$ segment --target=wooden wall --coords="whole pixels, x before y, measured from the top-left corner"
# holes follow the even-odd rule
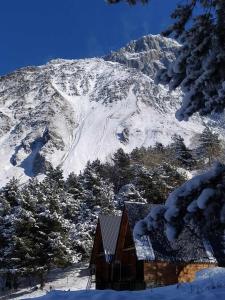
[[[185,282],[190,282],[194,280],[196,272],[200,270],[216,266],[216,264],[197,263],[189,264],[176,264],[165,262],[144,262],[144,279],[147,287],[153,286],[168,285]]]
[[[123,212],[117,244],[116,250],[116,254],[115,263],[120,265],[119,269],[119,274],[118,278],[114,278],[114,285],[116,289],[125,290],[130,290],[143,289],[145,288],[143,266],[143,261],[138,261],[137,259],[135,247],[132,233],[129,226],[127,213],[125,208]]]
[[[165,262],[157,262],[153,261],[155,262],[145,262],[144,265],[144,279],[147,287],[148,286],[154,286],[167,285],[174,284],[178,282],[178,278],[177,274],[182,270],[182,266],[178,267],[174,264],[169,263]]]
[[[95,236],[90,263],[90,267],[91,267],[95,266],[95,270],[96,288],[99,289],[103,289],[110,288],[111,276],[111,264],[110,264],[106,262],[104,253],[102,237],[101,233],[100,224],[98,220]]]

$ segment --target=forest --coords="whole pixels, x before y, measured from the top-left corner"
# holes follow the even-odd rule
[[[79,261],[88,261],[93,241],[98,214],[121,214],[125,200],[129,201],[159,204],[163,204],[170,193],[185,182],[190,174],[195,174],[209,168],[215,160],[224,161],[224,146],[218,135],[206,126],[202,133],[196,137],[196,149],[190,149],[186,146],[182,137],[177,135],[173,136],[171,144],[164,146],[158,143],[151,147],[135,149],[129,154],[125,153],[122,148],[115,153],[107,163],[99,160],[88,162],[84,170],[78,175],[72,173],[64,180],[63,173],[60,167],[54,168],[50,165],[45,172],[45,177],[42,181],[35,178],[30,179],[28,183],[20,185],[18,180],[14,178],[0,190],[0,268],[2,287],[7,289],[18,288],[21,278],[37,278],[43,287],[48,270],[58,267],[62,268]]]

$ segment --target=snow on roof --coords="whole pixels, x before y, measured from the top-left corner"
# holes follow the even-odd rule
[[[154,251],[152,247],[151,240],[150,242],[149,236],[145,236],[147,235],[140,237],[140,239],[136,239],[134,240],[135,244],[136,251],[138,259],[139,260],[147,260],[151,261],[155,260],[155,256]]]
[[[119,231],[121,219],[121,217],[119,216],[99,215],[100,228],[102,237],[104,252],[107,263],[111,261],[115,253],[117,240],[118,238]]]
[[[168,240],[165,233],[165,227],[163,223],[156,229],[147,230],[147,228],[141,228],[143,224],[141,222],[138,226],[138,230],[141,229],[146,233],[138,238],[138,234],[134,234],[134,241],[138,260],[146,260],[151,261],[156,260],[174,262],[190,262],[213,263],[217,262],[215,258],[209,241],[203,240],[198,236],[192,232],[188,226],[183,229],[178,239],[171,241]],[[128,216],[128,221],[132,232],[136,224],[141,220],[145,218],[156,205],[145,204],[139,203],[125,202],[125,206]]]

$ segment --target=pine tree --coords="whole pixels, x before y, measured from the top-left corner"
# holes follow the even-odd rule
[[[84,189],[89,192],[89,204],[91,208],[98,206],[99,206],[101,211],[103,212],[109,211],[113,211],[114,207],[113,200],[114,195],[113,188],[112,184],[103,180],[100,175],[96,170],[95,166],[94,166],[88,162],[86,167],[81,177],[82,183]]]
[[[178,172],[175,167],[173,167],[167,164],[162,164],[150,169],[150,170],[142,166],[135,166],[134,174],[135,174],[134,180],[132,181],[136,189],[140,192],[142,197],[147,200],[148,203],[160,204],[164,204],[165,200],[168,195],[172,191],[185,181],[186,177]]]
[[[141,194],[136,188],[134,184],[127,184],[122,187],[121,188],[116,196],[116,198],[115,200],[117,204],[118,209],[122,210],[126,201],[133,202],[147,203],[146,199],[144,199],[141,195]]]
[[[160,205],[160,209],[156,209],[150,216],[143,221],[146,228],[157,227],[157,223],[160,223],[164,220],[166,227],[166,234],[168,239],[172,241],[178,237],[184,226],[189,226],[193,232],[199,236],[210,238],[211,235],[224,234],[225,226],[225,188],[224,184],[225,174],[225,166],[221,164],[216,164],[212,169],[203,174],[194,177],[173,191],[168,197],[164,207]]]
[[[124,152],[122,148],[119,148],[116,153],[113,155],[112,160],[114,164],[113,171],[113,175],[112,179],[115,189],[116,192],[118,192],[120,188],[124,185],[129,183],[132,176],[130,161],[130,159],[129,155]]]
[[[177,237],[185,224],[188,224],[198,235],[207,235],[213,232],[215,233],[225,229],[225,189],[224,184],[225,166],[217,163],[212,169],[201,175],[199,175],[188,181],[172,193],[171,193],[166,202],[166,207],[165,218],[167,225],[168,232],[172,232],[173,233],[171,237]]]
[[[184,142],[184,139],[179,135],[175,134],[172,138],[173,142],[170,146],[171,152],[171,157],[179,166],[187,168],[192,168],[196,163],[192,155],[191,150],[187,148]]]
[[[64,182],[63,173],[62,169],[58,166],[55,168],[54,168],[50,165],[47,171],[46,170],[46,175],[48,179],[48,181],[51,181],[54,185],[57,188],[61,188],[62,190],[64,186]]]
[[[64,195],[61,190],[57,175],[54,181],[52,176],[47,177],[40,183],[38,188],[41,195],[38,199],[35,212],[35,226],[32,232],[35,256],[35,264],[42,286],[44,285],[44,274],[48,272],[53,267],[62,267],[72,263],[72,252],[71,252],[69,235],[70,225],[68,221],[64,217],[63,212],[64,198],[61,197]]]
[[[218,134],[212,132],[208,126],[207,125],[200,136],[199,141],[200,142],[199,151],[204,158],[205,156],[208,160],[208,165],[211,166],[213,161],[218,159],[222,151],[222,148],[221,141]]]
[[[34,215],[34,205],[32,197],[28,197],[28,193],[24,194],[19,190],[18,183],[14,178],[2,189],[1,194],[2,204],[0,218],[0,235],[1,245],[0,249],[1,261],[1,267],[2,273],[5,273],[6,279],[6,285],[11,288],[15,288],[17,285],[18,276],[25,276],[33,271],[33,245],[30,233],[30,230],[33,226],[35,222]]]

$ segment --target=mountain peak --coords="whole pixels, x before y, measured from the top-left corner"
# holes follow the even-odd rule
[[[158,35],[146,35],[137,40],[134,40],[130,42],[124,47],[116,51],[112,52],[104,58],[107,60],[118,62],[132,68],[135,68],[147,75],[154,78],[156,74],[160,68],[167,67],[169,63],[175,59],[177,49],[181,46],[175,41],[175,40]]]

